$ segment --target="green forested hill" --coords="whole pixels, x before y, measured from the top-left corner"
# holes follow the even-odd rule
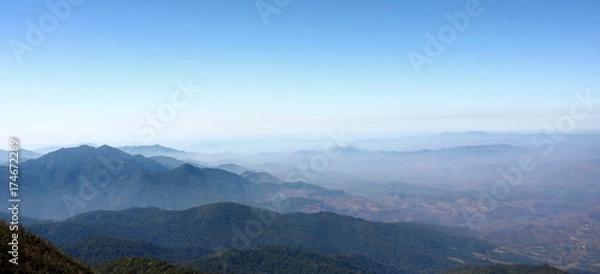
[[[94,269],[97,274],[122,274],[126,273],[145,274],[201,274],[206,273],[188,268],[181,268],[159,260],[142,258],[140,257],[134,257],[132,258],[122,258],[99,266]]]
[[[374,274],[375,273],[393,273],[393,269],[385,267],[363,256],[357,255],[341,256],[343,255],[330,255],[312,251],[302,250],[276,246],[269,246],[265,247],[252,249],[228,249],[184,264],[194,268],[206,271],[222,272],[226,270],[230,273],[245,273],[249,274],[268,273],[302,273],[306,274],[319,273],[339,274],[354,273]]]
[[[8,252],[8,243],[12,241],[12,232],[9,228],[9,225],[3,221],[0,221],[0,241],[2,244],[0,259],[0,273],[29,274],[46,274],[83,273],[81,274],[93,273],[88,267],[60,251],[51,244],[40,237],[26,231],[21,227],[19,227],[18,234],[18,265],[9,262],[9,259],[13,258]]]
[[[324,225],[336,231],[343,237],[347,236],[345,226],[357,228],[367,224],[353,223],[361,220],[326,213],[322,214],[303,214],[275,215],[271,226],[280,233],[278,226],[285,225],[295,226],[310,233],[303,235],[291,229],[286,230],[289,234],[279,236],[290,240],[281,242],[293,243],[295,237],[304,237],[307,246],[322,250],[328,243],[333,251],[346,250],[345,252],[320,252],[299,248],[267,245],[253,248],[231,248],[205,255],[210,250],[198,248],[198,244],[177,244],[181,249],[161,246],[154,243],[102,237],[95,237],[67,245],[65,251],[91,262],[107,261],[112,258],[122,257],[98,266],[93,270],[59,250],[45,240],[20,228],[19,245],[19,266],[5,262],[9,259],[3,254],[0,273],[92,273],[107,274],[128,273],[149,274],[156,273],[187,274],[214,273],[282,273],[289,274],[304,273],[394,273],[505,274],[538,273],[559,274],[568,273],[546,265],[538,266],[517,265],[463,266],[447,272],[448,266],[442,259],[443,255],[460,256],[464,252],[485,248],[487,244],[437,232],[438,236],[449,238],[443,240],[427,231],[427,227],[408,224],[389,224],[393,228],[364,227],[372,230],[370,234],[361,232],[364,238],[360,243],[364,244],[369,241],[382,248],[380,253],[368,252],[369,244],[357,252],[349,252],[357,238],[347,238],[348,243],[342,244]],[[78,224],[79,233],[83,235],[96,234],[97,230],[84,231],[91,226],[83,220],[99,224],[111,233],[118,226],[108,212],[101,212],[99,216],[92,214],[69,220]],[[203,209],[205,213],[228,212],[237,217],[227,218],[231,223],[246,210],[257,210],[236,204],[215,204]],[[0,241],[11,242],[11,233],[7,223],[0,222]],[[61,234],[66,227],[56,223],[44,223],[33,226],[49,229],[54,233]],[[444,249],[449,243],[456,254],[434,253],[427,247]],[[315,230],[316,224],[297,216],[314,217],[316,222],[322,222],[322,226]],[[385,259],[391,256],[385,252],[393,252],[399,261],[389,261]],[[391,238],[384,233],[404,233],[402,237]],[[179,266],[153,258],[162,257],[175,263]],[[322,245],[316,245],[311,237],[324,241]],[[128,212],[144,213],[145,209],[133,209]],[[190,218],[195,214],[189,213],[177,218]],[[400,249],[393,249],[394,245],[406,244]],[[309,236],[312,230],[323,234]],[[414,238],[409,241],[398,241],[405,237]],[[153,215],[161,211],[149,209]],[[126,231],[134,231],[135,227],[129,227]],[[437,245],[433,246],[432,241],[437,241]],[[202,219],[209,217],[201,214]],[[417,230],[407,229],[411,226]],[[178,215],[171,211],[170,215]],[[392,239],[390,243],[383,242]],[[146,231],[153,229],[146,227]],[[376,236],[384,238],[378,240]]]
[[[211,250],[200,248],[169,248],[146,242],[104,237],[98,237],[71,244],[61,245],[60,248],[73,257],[79,258],[85,263],[91,266],[95,266],[121,258],[132,257],[159,258],[163,260],[172,261],[176,261],[192,259],[214,252]]]
[[[464,266],[445,273],[448,274],[564,274],[569,273],[547,265],[538,265],[534,266],[524,265],[509,265],[495,264],[497,265],[485,266]]]
[[[33,231],[60,245],[74,245],[96,237],[107,237],[142,242],[165,248],[208,250],[236,248],[254,248],[268,246],[283,246],[298,249],[310,250],[327,254],[358,254],[366,257],[375,262],[395,268],[398,272],[405,271],[413,273],[437,273],[460,266],[457,259],[470,264],[482,264],[494,261],[533,264],[531,260],[507,252],[501,253],[495,252],[496,246],[473,238],[448,234],[423,226],[406,223],[377,223],[331,213],[302,214],[304,213],[281,214],[233,203],[217,203],[180,211],[170,211],[153,208],[136,208],[119,211],[102,211],[86,213],[61,222],[30,226]],[[95,250],[84,244],[77,249],[67,249],[72,254],[83,260],[90,260],[89,250]],[[167,258],[156,255],[160,259],[174,261],[173,258]]]

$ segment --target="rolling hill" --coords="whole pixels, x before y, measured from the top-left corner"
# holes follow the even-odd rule
[[[181,268],[160,260],[137,257],[130,258],[122,258],[99,266],[94,269],[97,274],[120,274],[124,273],[147,274],[200,274],[207,273],[187,268]]]
[[[524,265],[505,265],[498,264],[490,266],[464,266],[445,273],[448,274],[568,274],[568,272],[563,271],[559,269],[546,265],[538,265],[534,266]]]
[[[362,273],[366,274],[385,273],[394,273],[393,269],[374,262],[366,257],[358,255],[330,255],[312,251],[296,249],[278,246],[267,246],[262,248],[242,249],[230,249],[213,254],[184,264],[200,270],[207,271],[239,273],[302,273],[306,274],[315,273],[341,274],[352,273]]]
[[[392,268],[399,273],[417,271],[411,273],[433,273],[457,267],[463,263],[472,264],[484,264],[494,262],[535,263],[529,259],[499,250],[496,246],[476,239],[455,234],[446,234],[428,227],[409,223],[376,223],[332,213],[321,213],[309,214],[299,213],[283,214],[233,203],[217,203],[179,211],[170,211],[153,208],[135,208],[119,211],[98,211],[81,214],[62,222],[32,225],[31,230],[59,245],[79,246],[79,249],[66,249],[71,254],[85,261],[90,255],[80,251],[86,249],[86,240],[102,237],[117,237],[125,240],[150,244],[159,251],[156,255],[159,259],[177,261],[170,258],[160,257],[161,248],[220,250],[235,248],[258,248],[268,246],[280,246],[329,254],[348,255],[356,254],[368,258],[374,262]],[[210,263],[205,260],[200,262]]]

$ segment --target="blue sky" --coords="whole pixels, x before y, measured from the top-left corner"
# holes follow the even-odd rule
[[[5,104],[0,138],[16,135],[32,145],[87,142],[106,143],[166,143],[263,135],[325,135],[332,130],[341,130],[360,137],[383,137],[451,131],[540,131],[568,113],[577,93],[589,90],[593,98],[600,98],[600,1],[586,1],[334,1],[290,0],[288,5],[276,6],[284,1],[264,0],[264,4],[278,12],[269,15],[267,25],[252,0],[202,1],[86,1],[49,0],[48,3],[66,3],[70,10],[52,26],[52,9],[43,1],[4,1],[0,6],[0,83]],[[409,58],[409,52],[425,53],[426,32],[437,38],[440,28],[452,26],[445,14],[467,13],[467,4],[478,5],[481,14],[470,17],[465,30],[456,32],[455,40],[417,74]],[[179,79],[192,82],[194,99],[178,96],[187,103],[158,128],[146,120],[147,114],[156,114],[169,107]],[[597,130],[600,123],[598,101],[592,114],[576,122],[575,131]],[[46,23],[45,37],[37,46],[28,42],[29,22],[37,27]],[[33,50],[15,54],[17,42]]]

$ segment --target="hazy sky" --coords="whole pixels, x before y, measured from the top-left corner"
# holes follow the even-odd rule
[[[422,1],[341,1],[305,0],[137,1],[47,0],[59,6],[50,8],[45,1],[12,1],[0,3],[0,87],[3,103],[1,139],[15,134],[31,145],[86,142],[107,143],[163,143],[254,135],[324,135],[333,130],[342,130],[358,136],[389,136],[448,131],[484,130],[489,131],[538,131],[566,116],[578,93],[589,90],[592,97],[600,98],[600,1]],[[592,114],[576,121],[575,130],[599,129],[598,101]],[[411,62],[411,52],[427,59],[418,72]],[[429,34],[445,48],[427,49]],[[180,82],[193,84],[194,98],[187,97],[188,88],[177,88]],[[467,17],[456,16],[457,27],[445,14],[454,16],[459,12]],[[158,124],[152,123],[149,114],[156,114]],[[262,12],[255,6],[262,2]]]

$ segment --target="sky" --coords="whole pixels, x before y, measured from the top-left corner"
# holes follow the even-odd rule
[[[393,1],[239,0],[205,1],[107,1],[76,0],[19,1],[13,0],[0,3],[0,90],[4,102],[0,138],[20,137],[25,146],[40,147],[47,145],[83,143],[134,144],[167,144],[266,136],[286,138],[311,138],[326,136],[332,131],[342,131],[360,138],[385,138],[452,131],[533,132],[563,125],[570,132],[597,131],[600,124],[600,2],[596,1],[420,0]],[[575,120],[570,111],[575,103],[578,115]]]

